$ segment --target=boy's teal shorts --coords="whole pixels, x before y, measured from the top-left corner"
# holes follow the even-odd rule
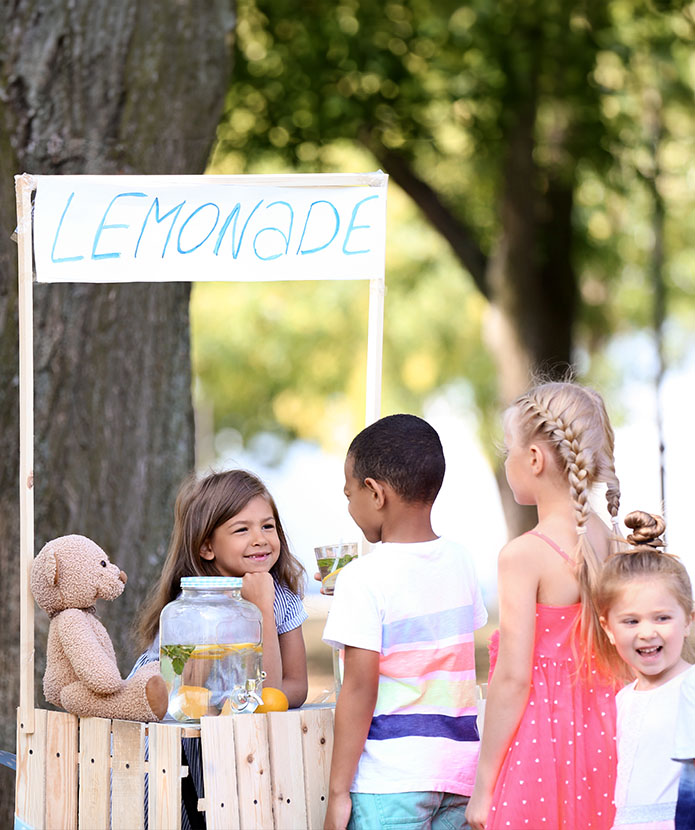
[[[410,828],[420,830],[471,830],[465,818],[465,811],[470,797],[448,793],[425,791],[381,794],[361,793],[351,793],[352,811],[347,830],[380,830],[380,828]]]

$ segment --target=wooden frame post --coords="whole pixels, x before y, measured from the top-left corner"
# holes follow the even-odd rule
[[[380,418],[381,404],[381,393],[384,313],[385,281],[383,277],[370,280],[368,333],[366,387],[366,403],[365,424],[369,425]]]
[[[20,550],[20,689],[19,726],[26,733],[34,733],[34,605],[30,587],[30,575],[34,552],[34,493],[33,484],[34,444],[33,313],[33,296],[32,193],[35,188],[33,177],[26,173],[15,177],[17,209],[19,367],[19,390]]]

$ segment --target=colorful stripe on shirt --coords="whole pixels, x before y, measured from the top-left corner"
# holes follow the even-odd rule
[[[375,709],[376,714],[388,713],[397,714],[402,712],[421,713],[435,713],[453,716],[474,714],[478,711],[475,699],[476,681],[474,677],[460,678],[435,675],[425,679],[421,678],[392,680],[382,677]]]
[[[393,651],[382,656],[380,662],[380,670],[382,674],[391,677],[421,677],[426,673],[440,672],[457,673],[466,672],[474,669],[475,651],[474,642],[467,637],[462,636],[461,641],[444,647],[425,642],[419,649],[415,643],[406,650]]]
[[[391,649],[409,643],[415,643],[440,641],[459,638],[463,632],[472,632],[474,628],[474,610],[472,605],[465,605],[433,613],[384,623],[382,629],[382,651],[386,652]]]
[[[473,623],[473,605],[465,605],[438,612],[383,623],[382,652],[379,668],[381,679],[370,738],[380,740],[390,737],[416,736],[449,737],[456,741],[477,740],[475,686],[475,648],[471,631]]]
[[[435,737],[446,738],[456,741],[479,741],[479,736],[475,715],[452,717],[431,714],[419,715],[382,715],[373,718],[368,735],[368,740],[383,740],[406,737]]]

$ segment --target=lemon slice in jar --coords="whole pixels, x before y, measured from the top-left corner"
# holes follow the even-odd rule
[[[206,687],[182,685],[179,689],[175,697],[171,700],[169,710],[170,714],[177,720],[181,721],[188,720],[198,720],[208,713],[211,693]]]

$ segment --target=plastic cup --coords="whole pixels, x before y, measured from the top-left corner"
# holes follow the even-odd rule
[[[320,573],[323,593],[329,595],[333,594],[337,576],[342,568],[358,555],[358,546],[357,542],[352,542],[314,547],[317,564]]]

